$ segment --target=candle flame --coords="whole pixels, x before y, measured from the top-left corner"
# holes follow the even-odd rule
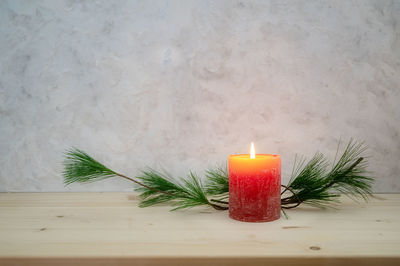
[[[254,144],[255,143],[251,142],[250,155],[250,157],[251,159],[255,159],[255,151]]]

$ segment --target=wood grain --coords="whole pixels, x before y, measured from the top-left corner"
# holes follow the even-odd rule
[[[162,263],[166,265],[281,265],[353,265],[357,264],[370,265],[400,265],[400,194],[379,194],[368,203],[358,204],[342,196],[343,203],[335,210],[323,210],[307,207],[301,207],[288,211],[289,218],[267,223],[244,223],[229,219],[227,211],[217,211],[205,208],[196,208],[185,211],[170,212],[168,206],[158,206],[146,208],[138,208],[135,193],[107,193],[0,193],[0,265],[156,265]]]

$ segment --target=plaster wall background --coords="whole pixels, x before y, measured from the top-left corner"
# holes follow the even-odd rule
[[[63,152],[71,146],[79,147],[114,169],[133,177],[144,166],[166,169],[176,176],[183,176],[191,169],[201,174],[205,168],[225,163],[230,153],[248,153],[250,142],[254,140],[257,152],[281,154],[283,183],[289,179],[295,153],[310,157],[317,149],[333,159],[340,138],[345,142],[352,137],[369,145],[370,167],[377,179],[374,190],[378,192],[400,192],[400,1],[322,1],[102,1],[0,1],[0,191],[131,191],[132,185],[123,180],[113,179],[90,184],[64,187],[61,176]]]

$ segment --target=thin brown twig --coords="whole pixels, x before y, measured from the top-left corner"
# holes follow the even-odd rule
[[[172,196],[176,196],[174,194],[164,191],[148,186],[138,181],[124,175],[123,174],[115,173],[116,175],[131,181],[148,189],[159,192],[160,193]]]
[[[300,205],[302,202],[300,198],[298,196],[294,191],[293,189],[288,186],[282,185],[280,185],[286,189],[283,191],[289,190],[293,195],[293,196],[287,197],[283,199],[281,199],[281,205],[285,205],[289,204],[296,203],[296,205],[290,206],[281,206],[281,208],[288,209],[294,208]],[[293,202],[287,200],[291,199],[294,196],[296,199],[298,201]]]
[[[210,203],[208,204],[214,208],[214,209],[219,210],[228,210],[229,208],[230,207],[221,206],[216,204]]]
[[[229,202],[227,201],[218,200],[214,199],[209,200],[211,201],[223,204],[229,204]]]

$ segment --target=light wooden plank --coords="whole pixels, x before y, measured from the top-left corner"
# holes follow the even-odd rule
[[[358,204],[343,197],[343,204],[336,210],[321,210],[308,207],[301,207],[287,212],[291,218],[267,223],[244,223],[229,219],[227,211],[217,211],[205,208],[196,208],[185,211],[170,212],[168,206],[158,206],[146,208],[138,208],[135,193],[109,193],[0,193],[0,264],[10,265],[16,261],[30,265],[42,265],[54,263],[73,263],[79,257],[82,265],[92,265],[100,259],[109,265],[126,265],[131,262],[153,264],[161,259],[175,266],[186,261],[219,265],[234,261],[256,265],[275,262],[279,264],[302,261],[308,265],[321,265],[326,263],[343,265],[361,262],[376,266],[384,262],[390,265],[400,264],[400,194],[382,194],[368,203]]]

